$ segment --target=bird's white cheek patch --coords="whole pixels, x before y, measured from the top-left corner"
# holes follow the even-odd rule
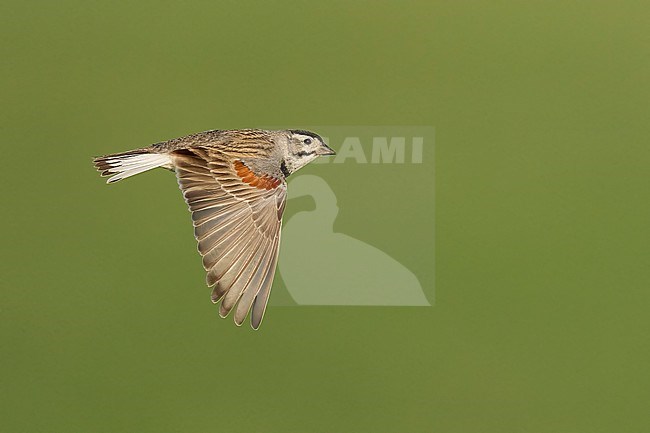
[[[276,188],[280,185],[281,181],[275,177],[267,175],[259,176],[252,171],[240,160],[236,160],[234,163],[234,167],[237,174],[242,180],[245,183],[256,188],[268,190]]]

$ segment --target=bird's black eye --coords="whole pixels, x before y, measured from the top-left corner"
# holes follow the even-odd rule
[[[308,145],[312,143],[312,140],[309,138],[307,138],[303,140],[304,144],[307,144]]]

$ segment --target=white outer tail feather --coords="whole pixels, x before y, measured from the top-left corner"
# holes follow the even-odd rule
[[[167,154],[149,153],[141,153],[143,154],[119,155],[112,156],[105,159],[105,163],[109,165],[108,174],[115,174],[107,180],[107,183],[113,183],[146,171],[159,167],[171,167],[171,158]]]

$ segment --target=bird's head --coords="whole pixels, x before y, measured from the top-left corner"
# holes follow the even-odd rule
[[[287,130],[288,136],[287,146],[284,153],[284,163],[287,173],[293,173],[315,159],[319,156],[334,155],[335,151],[325,144],[322,138],[317,134],[309,131],[299,130]]]

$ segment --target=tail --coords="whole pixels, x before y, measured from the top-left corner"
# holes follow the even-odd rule
[[[168,154],[153,153],[145,149],[140,149],[131,151],[103,156],[95,158],[93,162],[96,168],[101,174],[101,176],[111,176],[106,183],[112,183],[158,167],[171,168],[171,159]]]

